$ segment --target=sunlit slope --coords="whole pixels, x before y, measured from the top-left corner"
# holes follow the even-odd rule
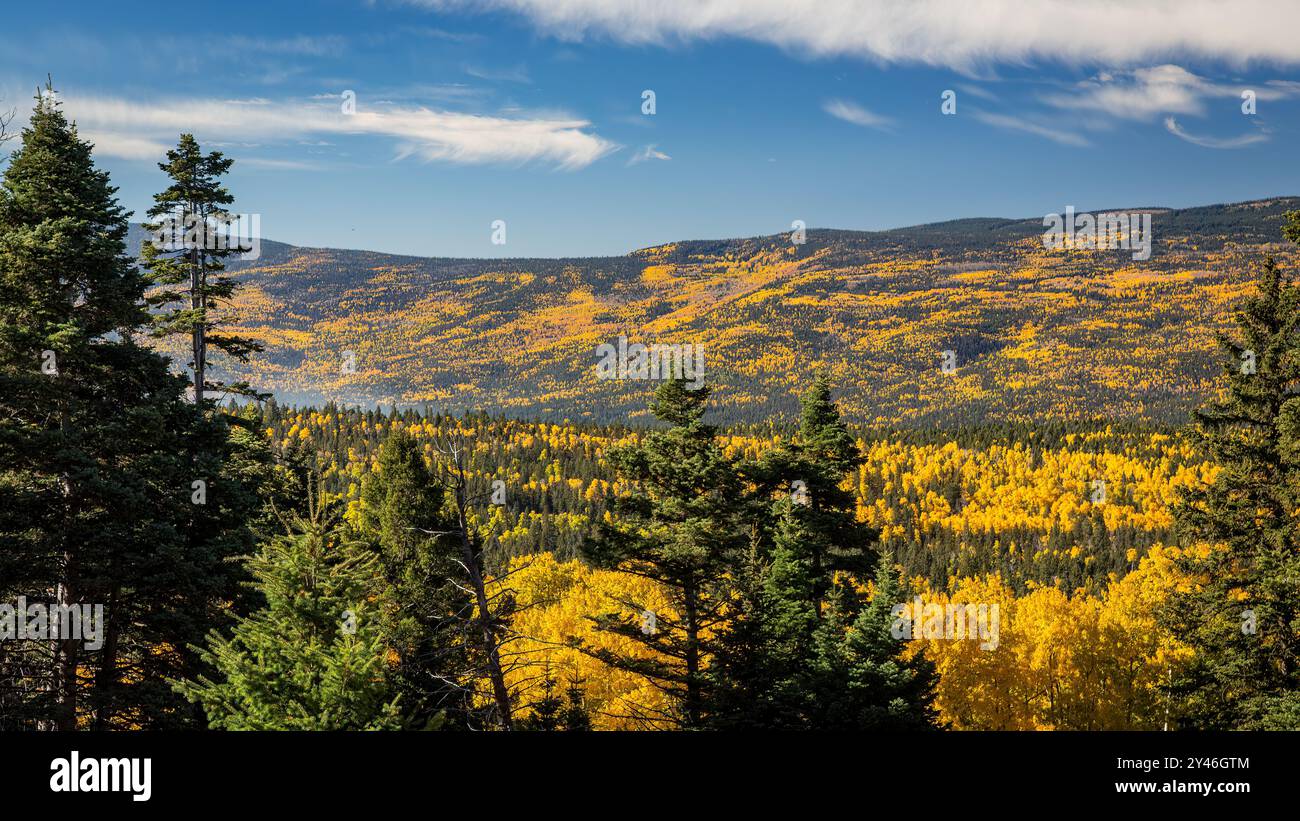
[[[788,235],[734,241],[686,242],[638,251],[623,257],[562,260],[472,260],[430,259],[265,243],[262,258],[244,268],[235,330],[261,340],[268,350],[249,365],[223,372],[290,398],[368,403],[427,403],[446,409],[479,408],[558,418],[622,419],[644,414],[649,382],[596,381],[596,346],[623,333],[632,341],[704,345],[707,376],[725,418],[746,419],[793,412],[796,396],[817,369],[832,373],[846,410],[862,421],[918,424],[1089,417],[1179,420],[1207,394],[1220,365],[1214,333],[1228,326],[1231,305],[1246,292],[1251,268],[1272,251],[1290,268],[1297,258],[1280,240],[1281,214],[1300,205],[1293,198],[1172,211],[1154,208],[1154,255],[1136,262],[1129,251],[1044,251],[1041,220],[964,220],[885,232],[809,231],[806,244],[795,246]],[[944,351],[956,352],[956,373],[940,369]],[[351,351],[356,372],[344,372]]]

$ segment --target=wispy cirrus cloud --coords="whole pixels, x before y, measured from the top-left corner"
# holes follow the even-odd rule
[[[827,100],[823,105],[823,110],[832,116],[843,121],[856,125],[884,131],[892,131],[898,122],[892,118],[875,113],[853,102],[839,99]]]
[[[1276,80],[1255,84],[1217,82],[1198,75],[1180,66],[1165,64],[1124,71],[1101,72],[1067,90],[1044,95],[1042,101],[1059,110],[1075,115],[1084,114],[1097,118],[1094,122],[1102,125],[1121,120],[1151,122],[1162,119],[1167,132],[1190,143],[1207,148],[1228,149],[1244,148],[1271,140],[1271,131],[1263,128],[1239,136],[1221,137],[1189,133],[1178,121],[1177,116],[1205,117],[1209,112],[1210,102],[1217,99],[1238,102],[1249,96],[1255,104],[1300,96],[1300,83]]]
[[[1260,0],[1236,0],[1228,7],[1219,0],[1151,0],[1122,7],[1099,0],[968,0],[962,3],[829,0],[661,0],[651,3],[628,0],[412,0],[437,10],[504,10],[522,15],[543,31],[566,41],[598,36],[635,44],[658,44],[729,37],[748,39],[815,56],[856,57],[885,62],[911,62],[971,71],[982,65],[1047,60],[1090,65],[1135,65],[1182,55],[1239,65],[1263,61],[1285,64],[1300,63],[1300,4]]]
[[[80,135],[94,144],[97,154],[132,160],[161,160],[168,149],[175,147],[174,143],[170,145],[161,140],[112,132],[89,132],[82,130]]]
[[[1205,148],[1222,149],[1237,149],[1268,141],[1270,138],[1267,132],[1257,132],[1234,137],[1224,138],[1190,134],[1171,116],[1166,118],[1164,122],[1166,130],[1170,133],[1188,142]]]
[[[957,88],[966,93],[981,99],[988,101],[995,102],[999,99],[997,94],[983,87],[971,84],[959,84]]]
[[[1254,92],[1258,100],[1271,101],[1300,95],[1300,85],[1282,81],[1267,82],[1257,87],[1243,84],[1230,84],[1215,82],[1195,74],[1177,65],[1165,64],[1116,72],[1103,72],[1078,84],[1068,91],[1044,95],[1043,100],[1056,108],[1092,112],[1131,120],[1153,120],[1161,116],[1174,114],[1201,115],[1205,113],[1207,100],[1214,98],[1239,98],[1247,88]]]
[[[492,82],[509,82],[525,84],[531,84],[532,81],[526,67],[522,65],[508,68],[492,68],[474,65],[467,65],[463,68],[466,74],[475,78]]]
[[[656,144],[652,144],[644,147],[629,158],[628,165],[635,165],[652,160],[667,161],[671,160],[670,156],[663,152],[658,150]]]
[[[974,110],[971,115],[977,120],[988,125],[1005,130],[1018,131],[1049,139],[1060,144],[1075,147],[1087,147],[1091,142],[1076,130],[1055,127],[1036,122],[1017,116]]]
[[[130,159],[155,159],[182,132],[193,132],[208,141],[260,141],[264,143],[291,145],[330,136],[365,136],[391,139],[396,157],[463,164],[547,164],[567,171],[586,167],[619,148],[617,144],[591,132],[588,120],[554,117],[508,117],[435,110],[421,107],[379,106],[367,111],[363,101],[352,114],[342,114],[340,102],[304,101],[174,99],[145,102],[119,98],[70,94],[62,96],[68,115],[77,121],[79,129],[105,154]],[[282,167],[294,167],[283,160],[274,160]]]

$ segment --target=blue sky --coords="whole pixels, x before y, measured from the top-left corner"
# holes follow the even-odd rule
[[[1300,4],[1246,0],[1227,5],[1206,0],[1099,6],[1087,2],[983,0],[944,4],[774,0],[420,0],[413,2],[330,0],[289,4],[225,2],[208,9],[161,13],[159,3],[61,3],[57,12],[29,4],[6,10],[0,37],[0,105],[26,115],[34,87],[51,72],[66,110],[94,143],[126,206],[142,214],[164,182],[154,163],[182,129],[237,159],[228,183],[240,212],[259,213],[264,236],[301,245],[361,248],[435,256],[576,256],[614,254],[673,240],[787,232],[796,218],[813,227],[876,229],[971,216],[1027,217],[1077,208],[1195,205],[1300,193],[1300,167],[1293,154],[1300,122]],[[506,245],[493,245],[491,223],[506,221]],[[941,93],[956,92],[956,114],[941,113]],[[1244,90],[1255,91],[1255,114],[1242,113]],[[655,114],[641,113],[646,89],[655,91]],[[355,114],[342,112],[346,90],[355,91]]]

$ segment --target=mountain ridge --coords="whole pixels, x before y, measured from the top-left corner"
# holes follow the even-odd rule
[[[512,261],[516,262],[557,261],[585,262],[617,259],[644,254],[667,245],[712,245],[764,241],[779,241],[790,236],[789,231],[775,233],[733,237],[690,239],[635,248],[623,254],[553,257],[460,257],[406,254],[375,249],[303,245],[267,239],[262,240],[263,245],[314,251],[328,251],[379,255],[396,259],[440,261]],[[816,227],[807,228],[808,234],[829,235],[839,234],[864,237],[903,235],[972,224],[985,224],[999,228],[1014,226],[1025,229],[1024,237],[1042,233],[1042,217],[963,217],[884,229],[863,229]],[[1219,209],[1230,209],[1284,203],[1286,209],[1300,208],[1300,195],[1279,195],[1260,199],[1178,208],[1163,206],[1129,206],[1121,208],[1076,209],[1075,214],[1132,213],[1172,214],[1208,212]],[[141,223],[132,223],[127,247],[135,249],[149,237]],[[236,263],[227,266],[233,270],[248,266]]]
[[[789,234],[660,244],[612,257],[464,259],[301,247],[265,240],[258,261],[230,260],[229,269],[246,285],[235,303],[232,330],[258,338],[268,350],[247,366],[217,360],[223,377],[245,379],[290,401],[420,405],[451,411],[483,409],[546,419],[613,421],[643,418],[652,383],[596,379],[596,347],[621,335],[633,342],[702,345],[720,419],[741,421],[794,415],[797,395],[817,371],[833,378],[849,416],[868,423],[955,425],[1043,417],[1177,422],[1209,394],[1221,364],[1212,335],[1226,327],[1231,305],[1248,291],[1251,267],[1270,252],[1293,268],[1296,251],[1279,234],[1284,212],[1300,208],[1300,197],[1272,198],[1183,209],[1153,209],[1152,259],[1136,262],[1126,250],[1045,250],[1042,219],[969,218],[882,231],[807,228],[807,242],[795,246]],[[947,351],[957,364],[954,373],[940,369]]]

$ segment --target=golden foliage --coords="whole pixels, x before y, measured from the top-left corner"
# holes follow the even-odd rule
[[[956,729],[1017,730],[1065,729],[1084,730],[1159,729],[1176,709],[1157,688],[1190,659],[1190,649],[1158,627],[1156,614],[1170,592],[1188,583],[1174,567],[1177,549],[1154,547],[1134,572],[1112,582],[1099,597],[1078,590],[1070,596],[1055,587],[1039,586],[1018,599],[998,575],[954,580],[951,591],[924,595],[927,604],[998,604],[1000,627],[996,647],[987,650],[979,641],[914,637],[909,652],[923,652],[935,663],[939,677],[936,703],[942,719]]]
[[[651,652],[636,641],[594,629],[593,615],[626,610],[620,602],[633,601],[641,607],[674,618],[671,606],[653,581],[625,574],[591,568],[579,561],[558,561],[551,553],[514,559],[506,581],[494,581],[493,592],[506,583],[514,592],[520,610],[512,623],[513,637],[504,652],[509,663],[508,683],[522,708],[519,715],[525,717],[542,694],[543,683],[548,673],[563,687],[576,682],[582,689],[596,729],[655,729],[671,726],[659,716],[673,707],[664,694],[641,677],[609,667],[583,650],[606,649],[624,655],[645,655]]]

